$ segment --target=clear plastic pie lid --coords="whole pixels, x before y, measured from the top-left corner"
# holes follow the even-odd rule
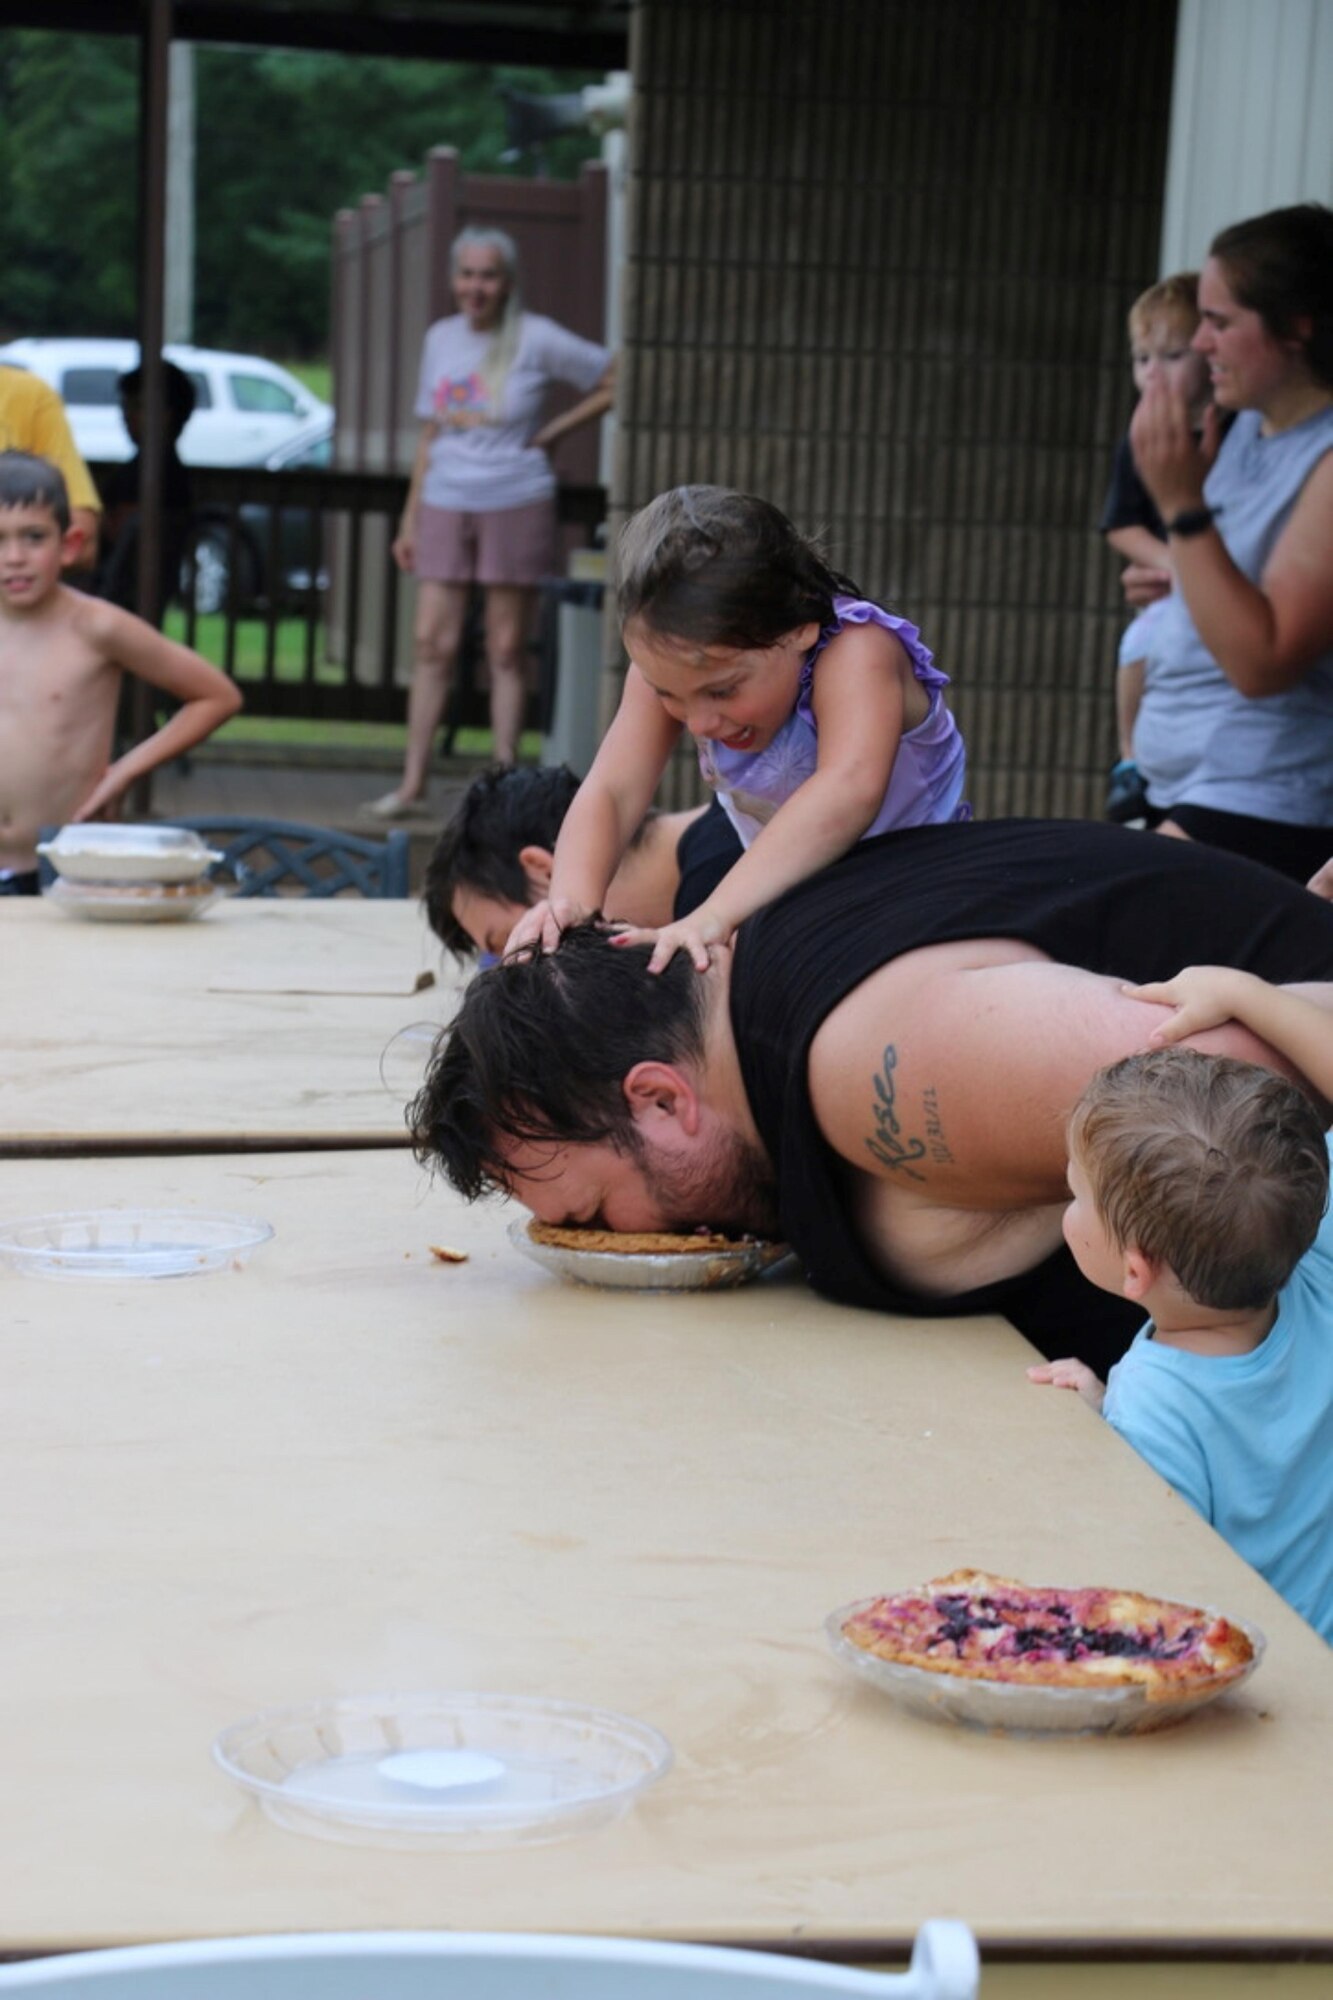
[[[210,848],[195,830],[167,825],[90,822],[66,825],[50,841],[39,843],[37,850],[63,876],[90,883],[181,882],[194,880],[223,855]]]
[[[125,1280],[199,1275],[242,1266],[255,1249],[274,1235],[272,1225],[260,1218],[226,1213],[176,1209],[111,1208],[45,1214],[0,1223],[0,1262],[19,1274],[58,1279]]]
[[[788,1244],[761,1240],[740,1240],[723,1248],[664,1253],[587,1250],[542,1241],[530,1235],[527,1215],[511,1220],[507,1234],[513,1246],[556,1275],[596,1287],[641,1290],[689,1291],[723,1289],[752,1281],[792,1257]]]
[[[907,1711],[930,1720],[956,1723],[979,1729],[1020,1734],[1140,1734],[1170,1726],[1240,1686],[1258,1668],[1266,1646],[1266,1636],[1254,1625],[1232,1617],[1227,1621],[1247,1636],[1253,1649],[1251,1660],[1239,1671],[1160,1691],[1135,1682],[1104,1686],[1059,1686],[966,1676],[885,1659],[848,1639],[843,1629],[850,1618],[869,1609],[876,1599],[853,1601],[829,1614],[824,1627],[835,1658]],[[1220,1615],[1211,1607],[1202,1607],[1211,1618]]]
[[[290,1830],[351,1844],[491,1846],[554,1840],[616,1818],[671,1766],[672,1752],[666,1739],[650,1725],[616,1712],[552,1699],[482,1692],[426,1692],[334,1698],[260,1713],[223,1731],[213,1746],[214,1759],[228,1776],[258,1798],[269,1817]]]

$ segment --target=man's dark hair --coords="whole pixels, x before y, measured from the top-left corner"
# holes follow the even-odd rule
[[[178,438],[196,407],[196,389],[189,375],[175,364],[164,359],[162,365],[163,396],[171,440]],[[143,367],[139,365],[117,377],[117,392],[121,399],[141,400],[143,392]]]
[[[452,914],[452,899],[459,888],[526,906],[531,899],[519,852],[530,844],[554,849],[559,830],[580,781],[565,765],[546,767],[498,767],[480,775],[468,788],[454,816],[444,828],[429,861],[424,878],[423,899],[429,925],[449,950],[462,957],[474,953],[473,941]]]
[[[15,450],[0,451],[0,509],[27,506],[50,509],[63,535],[69,529],[71,517],[67,486],[61,471],[45,459]]]
[[[591,922],[568,930],[554,953],[518,953],[472,979],[453,1024],[433,1057],[424,1086],[407,1114],[417,1160],[440,1169],[452,1187],[470,1201],[505,1183],[507,1147],[528,1144],[610,1144],[632,1158],[638,1151],[637,1131],[623,1089],[624,1078],[638,1062],[655,1061],[683,1065],[702,1060],[704,983],[686,953],[678,953],[660,975],[647,974],[651,946],[613,948],[606,932]]]

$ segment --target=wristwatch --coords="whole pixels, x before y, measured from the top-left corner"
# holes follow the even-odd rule
[[[1182,511],[1164,524],[1167,535],[1182,538],[1191,538],[1207,531],[1221,510],[1204,505]]]

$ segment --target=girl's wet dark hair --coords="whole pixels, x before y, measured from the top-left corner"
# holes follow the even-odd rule
[[[63,535],[69,529],[71,518],[67,486],[61,471],[45,459],[15,450],[0,451],[0,509],[27,506],[50,509]]]
[[[610,1144],[632,1158],[638,1151],[637,1131],[622,1085],[625,1077],[638,1062],[690,1063],[702,1060],[704,987],[687,954],[679,952],[659,976],[646,973],[651,946],[613,948],[605,931],[592,922],[567,930],[554,953],[518,953],[470,981],[458,1014],[432,1059],[423,1088],[407,1113],[417,1161],[442,1171],[449,1184],[468,1201],[505,1185],[506,1151],[518,1145]]]
[[[1333,386],[1333,210],[1314,201],[1265,213],[1223,229],[1212,241],[1209,254],[1223,264],[1229,286],[1241,304],[1259,313],[1269,333],[1279,340],[1300,339],[1311,372],[1324,386]],[[1308,340],[1297,323],[1305,318],[1312,322]]]
[[[860,598],[864,593],[849,579],[832,569],[815,543],[800,533],[784,513],[764,499],[715,486],[680,486],[658,496],[629,520],[619,538],[617,604],[621,625],[636,617],[661,636],[699,644],[761,649],[809,622],[824,627],[834,622],[834,595]]]

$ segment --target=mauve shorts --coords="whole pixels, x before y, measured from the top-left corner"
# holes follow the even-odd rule
[[[550,499],[507,509],[471,513],[421,504],[418,515],[415,572],[419,579],[444,583],[534,587],[553,574],[555,555],[555,507]]]

